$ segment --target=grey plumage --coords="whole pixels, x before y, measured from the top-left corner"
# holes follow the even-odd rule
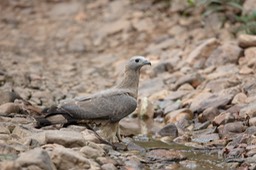
[[[151,63],[142,56],[135,56],[130,59],[126,65],[125,69],[124,78],[114,87],[110,89],[88,96],[76,98],[67,101],[62,103],[58,107],[53,107],[46,111],[47,115],[44,117],[36,118],[37,122],[37,127],[39,127],[54,124],[66,124],[79,123],[83,122],[90,125],[95,126],[99,126],[101,130],[100,135],[104,138],[110,141],[116,141],[115,136],[119,137],[118,126],[118,122],[123,118],[130,114],[136,109],[137,105],[137,99],[138,89],[140,70],[142,66],[147,65],[151,65]]]

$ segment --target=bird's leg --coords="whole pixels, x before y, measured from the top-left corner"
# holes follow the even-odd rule
[[[116,148],[110,143],[102,138],[93,128],[86,123],[85,124],[86,128],[92,131],[100,141],[101,142],[105,144],[109,145],[113,147],[114,150]]]
[[[122,141],[120,133],[120,130],[119,125],[118,123],[116,136],[119,142],[123,142]]]

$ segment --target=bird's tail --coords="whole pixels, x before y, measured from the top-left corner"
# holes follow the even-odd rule
[[[36,121],[35,128],[40,128],[46,126],[58,124],[63,124],[61,125],[66,126],[72,124],[76,124],[76,120],[72,118],[69,114],[64,112],[64,111],[59,109],[55,106],[52,106],[52,107],[44,109],[42,112],[42,114],[45,114],[45,116],[37,117],[35,117]]]

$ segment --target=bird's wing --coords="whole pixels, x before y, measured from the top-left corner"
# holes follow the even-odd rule
[[[108,120],[112,122],[117,122],[131,113],[136,109],[137,103],[136,99],[129,95],[129,93],[124,93],[116,92],[116,93],[112,91],[112,92],[100,94],[101,95],[94,95],[91,97],[87,97],[78,99],[78,98],[74,99],[73,101],[67,102],[59,106],[59,110],[69,114],[71,116],[76,119],[95,120],[95,119],[100,120]]]

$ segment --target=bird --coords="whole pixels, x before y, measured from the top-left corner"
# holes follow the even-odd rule
[[[44,126],[59,124],[67,125],[74,124],[82,124],[84,123],[86,127],[94,131],[98,137],[101,141],[112,142],[120,142],[121,138],[119,128],[119,121],[133,112],[134,112],[137,107],[138,88],[139,84],[140,72],[141,68],[146,65],[151,65],[151,62],[142,56],[134,56],[128,60],[125,66],[124,75],[121,80],[113,87],[109,89],[98,92],[87,96],[77,97],[62,102],[57,106],[53,106],[43,111],[43,112],[47,112],[45,116],[36,118],[36,128],[40,128]],[[95,129],[100,131],[95,132]]]

